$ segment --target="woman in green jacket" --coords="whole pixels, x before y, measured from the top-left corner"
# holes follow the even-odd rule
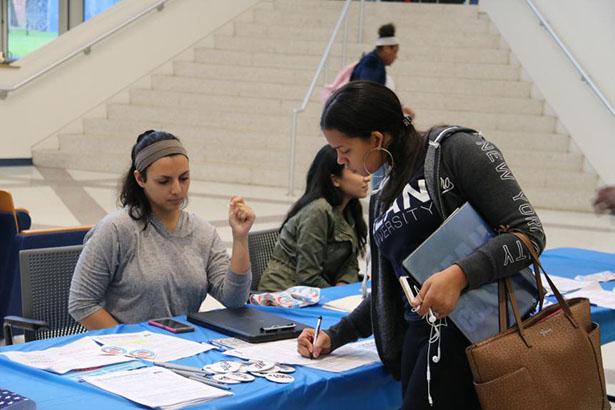
[[[365,250],[367,228],[362,213],[362,208],[359,200],[368,194],[370,176],[365,177],[351,171],[338,163],[335,150],[327,145],[320,149],[309,169],[305,192],[290,210],[281,228],[279,237],[267,267],[260,278],[258,291],[280,291],[298,285],[317,287],[328,287],[358,281],[358,255]]]

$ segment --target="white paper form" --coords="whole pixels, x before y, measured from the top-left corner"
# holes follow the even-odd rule
[[[112,346],[124,348],[127,353],[139,349],[148,350],[156,354],[151,360],[160,361],[171,361],[195,355],[216,348],[211,345],[187,340],[174,336],[160,334],[147,331],[141,331],[143,332],[114,334],[91,336],[97,341],[106,346]]]
[[[575,280],[581,281],[592,282],[606,282],[610,281],[615,280],[615,272],[609,271],[604,271],[598,272],[592,274],[580,275],[575,276]]]
[[[575,290],[580,289],[588,284],[585,282],[571,279],[554,275],[548,275],[554,283],[557,288],[562,294]],[[542,275],[542,282],[543,286],[547,291],[545,296],[554,295],[544,275]]]
[[[226,351],[224,354],[246,359],[254,359],[270,361],[278,363],[300,365],[332,372],[343,372],[368,364],[379,361],[380,360],[377,353],[373,339],[352,343],[341,347],[330,354],[322,356],[317,359],[311,359],[301,356],[297,351],[297,339],[288,339],[274,342],[255,344],[246,348],[242,348]]]
[[[361,295],[352,295],[325,303],[322,307],[333,310],[345,312],[351,312],[361,303],[363,299]]]
[[[592,282],[581,289],[566,295],[566,299],[577,297],[581,297],[588,298],[591,304],[611,309],[615,309],[615,292],[611,291],[607,291],[602,288],[598,282]]]
[[[113,373],[100,376],[85,377],[83,380],[95,386],[126,398],[137,403],[150,407],[177,408],[226,396],[232,395],[232,392],[219,389],[178,375],[167,369],[156,366],[151,366],[146,368]]]
[[[135,359],[129,357],[105,355],[101,350],[100,346],[90,337],[84,337],[76,341],[60,347],[51,348],[46,350],[26,352],[9,351],[1,353],[13,361],[32,367],[63,374],[71,370],[97,367],[102,366],[130,361]]]

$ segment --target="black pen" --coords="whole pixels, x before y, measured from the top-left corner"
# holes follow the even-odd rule
[[[322,317],[323,316],[319,316],[317,322],[313,338],[313,350],[316,345],[317,339],[319,335],[321,327]],[[311,358],[314,358],[312,352]]]

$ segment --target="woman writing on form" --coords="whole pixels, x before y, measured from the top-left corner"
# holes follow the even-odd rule
[[[120,197],[122,208],[106,216],[88,234],[72,280],[69,299],[69,313],[87,329],[107,328],[122,323],[132,323],[196,311],[209,292],[227,307],[241,307],[248,297],[251,280],[247,236],[255,218],[254,213],[239,196],[231,198],[229,209],[229,223],[233,233],[232,258],[228,257],[225,247],[214,227],[194,214],[184,211],[190,182],[189,156],[180,141],[173,135],[162,131],[147,131],[139,136],[131,152],[131,167],[124,179]]]
[[[312,329],[305,330],[298,339],[298,351],[305,356],[326,354],[348,342],[373,334],[380,357],[386,368],[396,378],[401,379],[403,409],[479,409],[465,350],[469,342],[452,322],[439,326],[440,349],[430,349],[430,332],[434,321],[442,320],[454,309],[462,291],[512,275],[530,264],[528,253],[514,235],[506,233],[496,236],[469,256],[434,274],[425,281],[412,305],[403,295],[398,278],[406,275],[401,262],[442,224],[444,218],[466,202],[470,203],[494,230],[503,225],[527,236],[539,252],[544,248],[545,238],[540,221],[509,169],[500,151],[479,134],[463,132],[453,134],[441,144],[440,180],[442,216],[436,210],[430,194],[426,191],[424,162],[428,144],[426,134],[416,131],[410,119],[404,116],[398,98],[387,88],[372,82],[357,81],[349,83],[334,93],[326,103],[321,118],[321,127],[328,142],[337,152],[339,162],[364,176],[385,165],[385,179],[370,199],[370,249],[372,253],[372,293],[356,309],[331,328],[322,331],[314,345]],[[433,319],[426,317],[429,309],[436,315]]]

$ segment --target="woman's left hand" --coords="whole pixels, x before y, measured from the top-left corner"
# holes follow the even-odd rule
[[[238,239],[247,237],[249,231],[252,226],[255,219],[255,215],[252,209],[247,205],[242,197],[238,196],[233,196],[230,201],[229,210],[229,223],[232,229],[233,237]]]
[[[451,266],[439,272],[435,273],[426,280],[421,288],[418,296],[413,303],[413,307],[418,308],[417,313],[422,316],[426,315],[430,308],[437,318],[442,318],[448,316],[454,309],[460,296],[461,292],[468,284],[467,279],[465,274],[458,265],[451,265]]]

